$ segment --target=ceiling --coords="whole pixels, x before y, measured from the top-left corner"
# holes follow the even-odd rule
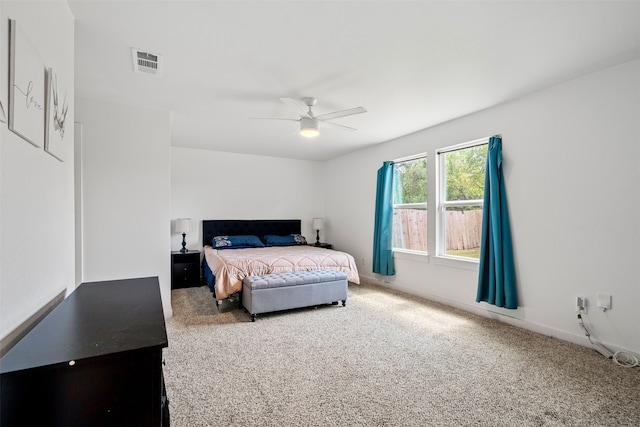
[[[75,96],[171,111],[171,142],[174,146],[322,161],[368,146],[384,142],[610,66],[640,58],[640,2],[480,1],[166,1],[132,0],[126,1],[68,0],[76,21],[75,46]],[[334,122],[359,129],[351,132],[320,125],[321,136],[311,139],[300,136],[297,122],[256,120],[251,117],[299,118],[296,110],[278,100],[283,97],[301,98],[307,96],[318,97],[315,114],[362,106],[369,112],[338,119]],[[162,76],[133,73],[131,47],[163,55]]]

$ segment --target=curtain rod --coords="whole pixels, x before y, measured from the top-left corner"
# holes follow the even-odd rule
[[[405,157],[397,159],[391,161],[392,164],[397,163],[405,162],[422,158],[427,156],[427,152],[422,152],[424,153],[421,153]]]
[[[436,150],[436,154],[446,153],[449,152],[484,144],[488,143],[490,138],[495,137],[503,138],[501,134],[496,134],[491,136],[478,139],[466,142]]]
[[[455,151],[461,148],[474,146],[475,145],[479,145],[486,142],[487,144],[489,139],[493,137],[497,137],[502,138],[502,134],[495,134],[490,136],[470,141],[452,146],[445,148],[436,150],[436,154],[443,153],[451,151]],[[392,164],[410,161],[425,157],[429,154],[426,152],[421,153],[405,157],[389,161],[388,162]]]

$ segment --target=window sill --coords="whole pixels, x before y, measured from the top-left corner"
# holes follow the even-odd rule
[[[429,263],[429,255],[427,252],[411,251],[411,250],[393,249],[394,258],[416,262],[425,263]]]
[[[434,256],[433,259],[435,264],[456,268],[474,271],[478,272],[479,268],[479,260],[471,259],[465,259],[460,257],[442,256]]]

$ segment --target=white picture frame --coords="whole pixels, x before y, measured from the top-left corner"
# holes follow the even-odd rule
[[[45,115],[46,119],[45,128],[45,150],[58,160],[63,161],[66,147],[65,142],[66,119],[69,108],[69,102],[66,89],[60,82],[57,75],[52,68],[48,68],[46,72],[46,102]]]
[[[43,147],[45,136],[45,66],[38,53],[18,26],[15,20],[9,20],[9,80],[8,125],[10,130],[37,147]]]

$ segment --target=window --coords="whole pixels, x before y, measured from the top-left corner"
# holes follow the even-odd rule
[[[393,249],[400,249],[427,252],[427,158],[425,153],[393,162],[394,163],[393,188]]]
[[[439,256],[458,257],[465,259],[479,259],[480,253],[482,218],[486,161],[488,146],[488,138],[438,150],[438,173],[437,252]]]

